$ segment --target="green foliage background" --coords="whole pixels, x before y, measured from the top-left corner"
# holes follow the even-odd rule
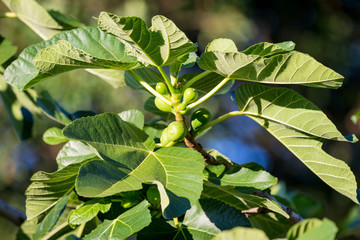
[[[262,41],[275,42],[291,40],[297,43],[297,50],[309,53],[314,58],[345,76],[344,86],[336,91],[325,89],[297,88],[300,93],[310,99],[326,113],[344,135],[359,133],[360,125],[353,124],[350,120],[350,115],[360,108],[359,80],[360,58],[359,28],[360,4],[357,0],[342,1],[338,0],[322,1],[318,0],[274,1],[256,1],[244,0],[240,1],[198,0],[125,0],[121,1],[109,0],[98,1],[92,0],[64,1],[44,0],[38,2],[48,9],[59,10],[90,26],[96,26],[96,19],[91,20],[90,16],[98,16],[101,11],[108,11],[125,16],[138,16],[149,21],[151,16],[158,14],[164,15],[173,20],[187,35],[194,42],[198,42],[200,50],[204,50],[207,43],[216,38],[225,37],[233,39],[241,50],[254,43]],[[28,186],[30,177],[36,170],[52,171],[56,169],[55,158],[60,146],[47,146],[41,139],[42,134],[52,123],[38,116],[33,134],[36,138],[19,144],[7,118],[1,100],[0,102],[0,198],[19,208],[24,209],[24,190]],[[83,71],[75,71],[55,77],[38,85],[36,89],[49,89],[52,96],[70,112],[80,109],[92,110],[98,113],[105,112],[120,112],[124,110],[135,108],[143,109],[143,103],[148,97],[148,93],[140,94],[127,87],[115,89],[103,81]],[[272,163],[271,172],[289,184],[288,190],[293,186],[312,196],[321,203],[299,204],[308,209],[309,217],[321,216],[322,204],[329,210],[323,214],[331,219],[340,220],[347,215],[352,204],[349,200],[333,191],[311,174],[282,147],[279,143],[263,130],[259,128],[255,132],[255,140],[251,140],[253,146],[260,146],[268,151]],[[42,40],[21,22],[15,19],[0,19],[0,34],[13,42],[18,48],[18,53],[27,46]],[[358,144],[352,145],[341,143],[325,143],[325,149],[334,156],[344,159],[351,167],[357,177],[360,171],[359,157],[360,153]],[[224,138],[230,136],[247,139],[247,135],[226,126],[214,128],[214,133],[208,137]],[[225,112],[224,105],[234,106],[228,101],[221,104],[213,100],[206,106],[213,112]],[[0,219],[0,232],[13,236],[16,228],[5,220]],[[230,119],[232,124],[247,124],[245,120]],[[4,4],[0,2],[0,13],[7,11]],[[86,86],[78,79],[86,79]],[[310,201],[299,198],[299,202]],[[351,213],[357,216],[355,208]]]

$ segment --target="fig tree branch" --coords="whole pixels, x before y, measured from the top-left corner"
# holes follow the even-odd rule
[[[0,216],[2,216],[7,219],[13,223],[17,226],[19,226],[26,220],[26,216],[25,213],[19,210],[14,208],[2,200],[0,198]]]
[[[254,195],[256,195],[274,201],[279,204],[280,207],[289,215],[289,219],[288,220],[293,224],[295,224],[303,220],[304,220],[300,215],[296,213],[288,207],[277,201],[277,200],[275,197],[264,191],[259,191],[254,193]]]

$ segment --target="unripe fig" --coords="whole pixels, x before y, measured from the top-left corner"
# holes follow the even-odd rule
[[[154,185],[149,187],[146,193],[147,200],[152,204],[156,206],[160,204],[160,194],[156,186],[155,187]]]
[[[198,98],[198,93],[196,89],[192,88],[188,88],[184,91],[183,98],[183,103],[188,104],[194,101]]]
[[[172,121],[167,128],[168,130],[168,137],[170,140],[171,141],[178,141],[182,140],[185,136],[187,131],[185,126],[183,123],[176,121]]]
[[[155,88],[156,88],[156,91],[162,95],[166,96],[167,95],[169,94],[168,90],[166,86],[163,82],[158,82]]]
[[[190,124],[193,131],[197,131],[198,129],[204,125],[209,122],[211,115],[209,111],[207,109],[203,108],[199,108],[193,113],[191,117],[191,121]]]
[[[168,128],[165,128],[162,133],[160,140],[161,145],[165,147],[167,145],[172,141],[169,139]]]
[[[157,108],[162,111],[165,112],[172,112],[172,107],[167,104],[160,99],[161,98],[156,97],[154,102]]]

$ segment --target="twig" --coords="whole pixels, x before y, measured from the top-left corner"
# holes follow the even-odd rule
[[[262,207],[254,207],[256,208],[252,208],[247,210],[243,210],[242,212],[247,218],[261,214],[266,214],[270,212],[274,212],[272,210]]]
[[[293,224],[295,224],[303,220],[304,220],[301,216],[293,211],[288,207],[277,201],[275,197],[264,191],[259,191],[254,193],[254,195],[255,195],[266,198],[270,200],[274,201],[279,204],[280,207],[289,215],[289,219],[288,220]]]
[[[0,216],[2,216],[10,221],[16,225],[19,226],[26,220],[26,216],[25,213],[19,210],[14,208],[2,200],[0,198]]]

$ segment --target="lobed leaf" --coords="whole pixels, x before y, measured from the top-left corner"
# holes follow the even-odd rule
[[[5,71],[4,76],[8,83],[22,90],[29,88],[46,79],[49,75],[45,74],[41,74],[35,66],[33,62],[36,55],[39,51],[57,43],[60,40],[65,40],[75,48],[85,52],[95,58],[113,61],[135,62],[136,58],[125,55],[125,48],[124,44],[111,34],[107,34],[96,28],[90,27],[84,27],[59,33],[49,40],[29,46],[20,54],[18,59],[11,63],[11,64]]]
[[[235,91],[235,100],[239,108],[241,113],[253,119],[265,128],[306,165],[311,170],[326,183],[331,187],[337,191],[353,200],[354,202],[359,203],[357,199],[357,185],[354,175],[346,163],[331,156],[322,150],[322,143],[323,139],[328,139],[342,141],[348,141],[336,128],[332,122],[328,119],[324,113],[308,100],[304,98],[294,91],[284,88],[273,88],[265,86],[253,84],[243,84]],[[357,141],[354,136],[348,139],[353,142]]]
[[[63,30],[79,27],[83,25],[70,17],[56,11],[48,11],[40,5],[34,0],[3,0],[3,1],[11,11],[16,13],[19,19],[27,25],[37,34],[43,39],[46,40],[52,37],[56,34]],[[123,71],[108,69],[88,69],[87,71],[103,79],[115,88],[123,85]]]
[[[195,45],[190,41],[188,39],[182,31],[178,29],[172,21],[163,16],[155,16],[152,20],[152,27],[148,29],[145,22],[141,19],[137,17],[122,17],[106,12],[102,12],[98,19],[98,27],[102,30],[118,37],[127,47],[127,52],[128,54],[136,57],[141,62],[146,65],[159,66],[168,65],[179,61],[181,57],[197,50]]]
[[[91,117],[79,119],[68,125],[64,130],[64,135],[71,139],[80,140],[92,146],[104,161],[97,160],[84,164],[81,168],[76,183],[76,190],[81,196],[90,197],[102,197],[114,195],[120,192],[142,189],[142,183],[157,184],[159,190],[161,195],[161,206],[165,217],[170,218],[176,217],[184,213],[200,196],[202,189],[202,172],[204,167],[202,155],[197,152],[189,149],[173,147],[169,148],[164,148],[154,151],[155,145],[154,141],[144,132],[132,124],[128,123],[115,114],[106,113]]]
[[[137,62],[130,59],[126,56],[120,59],[116,60],[109,60],[95,57],[91,55],[80,49],[74,47],[68,42],[64,40],[60,40],[55,44],[40,50],[36,55],[33,61],[34,65],[38,69],[40,77],[46,78],[68,71],[79,69],[89,68],[102,69],[106,69],[129,70],[137,66]]]
[[[117,114],[107,113],[90,117],[82,118],[74,121],[64,128],[63,132],[65,136],[71,139],[85,142],[95,148],[102,159],[112,162],[114,161],[121,164],[124,171],[131,171],[134,169],[151,153],[155,146],[154,140],[134,125],[122,120]]]
[[[84,237],[84,240],[96,239],[100,240],[115,239],[125,239],[130,236],[134,234],[150,224],[151,220],[150,212],[148,209],[149,203],[144,200],[136,206],[125,212],[116,218],[112,220],[106,220],[101,224],[94,230],[89,234]]]
[[[257,55],[247,54],[239,52],[222,52],[217,51],[213,52],[207,52],[203,53],[199,62],[199,67],[205,70],[211,71],[230,79],[240,80],[254,82],[258,82],[270,84],[297,84],[315,87],[332,88],[337,88],[341,86],[343,80],[342,76],[329,68],[326,67],[308,55],[296,51],[286,52],[282,54],[278,54],[268,57],[264,57]]]
[[[38,172],[33,175],[31,179],[32,183],[27,189],[25,193],[26,197],[26,210],[27,220],[35,219],[35,223],[40,218],[59,202],[61,198],[71,191],[74,187],[76,178],[81,164],[74,164],[66,167],[53,173]]]

